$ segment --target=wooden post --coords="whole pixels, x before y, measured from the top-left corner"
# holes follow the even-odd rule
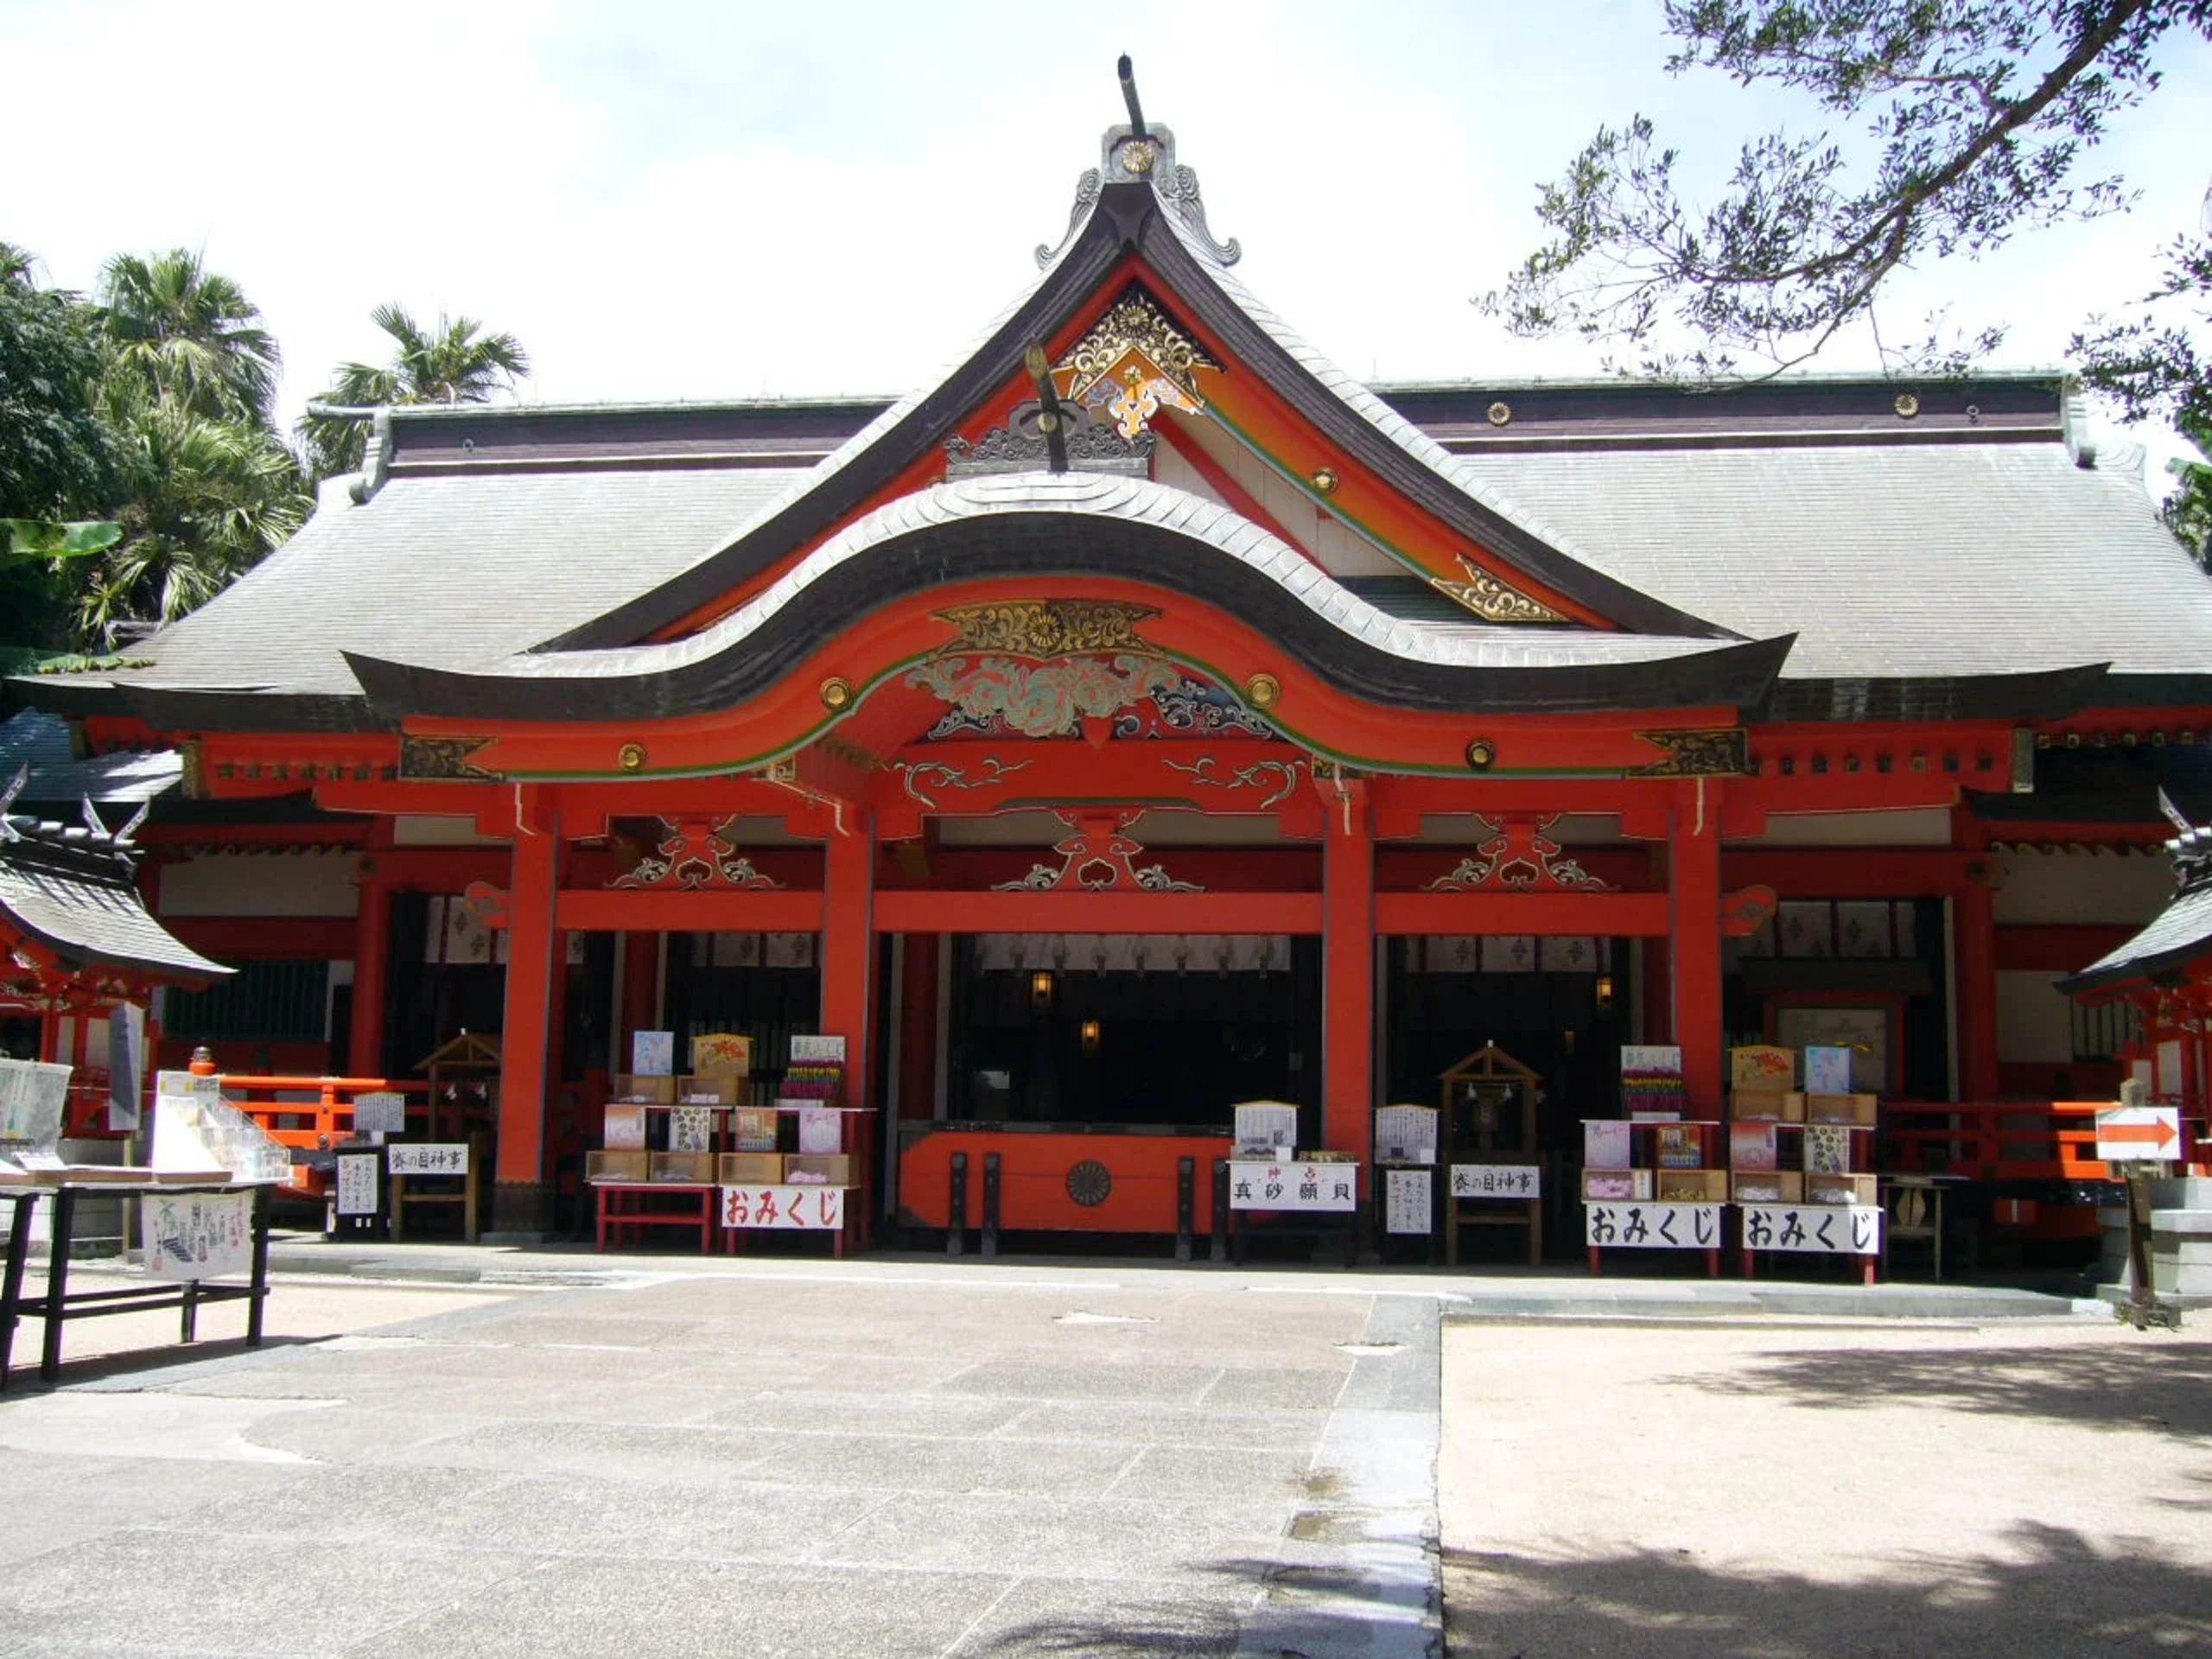
[[[1980,1102],[1994,1101],[2000,1094],[1997,1040],[1994,887],[1988,862],[1986,831],[1964,807],[1954,811],[1955,839],[1961,849],[1974,854],[1966,883],[1958,891],[1954,916],[1960,1090],[1962,1099]]]
[[[1721,784],[1716,779],[1697,779],[1677,785],[1669,840],[1670,969],[1673,1040],[1681,1046],[1685,1089],[1692,1109],[1701,1117],[1719,1117],[1723,1105],[1724,1070],[1720,850]]]
[[[506,975],[499,1084],[499,1130],[493,1204],[493,1232],[505,1236],[540,1237],[550,1225],[550,1190],[545,1179],[544,1147],[554,1009],[553,976],[559,968],[555,920],[560,866],[560,817],[533,785],[521,785],[509,884],[510,957]]]
[[[386,1076],[384,1060],[384,1029],[389,972],[391,890],[384,878],[365,870],[359,888],[351,1030],[344,1065],[347,1074],[359,1078]]]
[[[1370,809],[1362,783],[1339,780],[1325,785],[1323,1035],[1324,1143],[1331,1150],[1348,1152],[1359,1160],[1362,1195],[1371,1194],[1375,978],[1375,866]]]
[[[825,1033],[842,1034],[846,1039],[846,1063],[842,1079],[839,1104],[855,1107],[876,1104],[868,1097],[872,1085],[872,974],[875,942],[873,912],[875,845],[873,814],[863,814],[861,822],[830,836],[825,846],[823,925],[821,955],[821,1028]],[[843,1241],[855,1248],[866,1248],[873,1219],[870,1202],[878,1190],[874,1168],[874,1117],[856,1116],[847,1145],[853,1156],[859,1192],[849,1195]]]

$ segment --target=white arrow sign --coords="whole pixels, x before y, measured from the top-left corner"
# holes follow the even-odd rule
[[[2101,1109],[2096,1115],[2096,1158],[2101,1161],[2172,1160],[2182,1155],[2178,1108],[2143,1106]]]

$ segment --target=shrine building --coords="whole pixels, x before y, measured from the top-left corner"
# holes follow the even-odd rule
[[[1033,280],[945,378],[896,403],[861,398],[585,407],[406,407],[377,413],[362,473],[331,482],[296,538],[118,665],[11,682],[12,700],[69,721],[79,759],[181,756],[137,837],[140,891],[201,985],[157,1000],[157,1064],[207,1043],[230,1070],[399,1079],[462,1032],[498,1033],[493,1229],[514,1238],[578,1224],[582,1166],[634,1031],[750,1033],[764,1074],[799,1033],[843,1037],[842,1104],[876,1109],[860,1149],[860,1228],[943,1225],[951,1151],[999,1153],[1008,1230],[1173,1230],[1160,1160],[1219,1151],[1236,1103],[1294,1104],[1300,1144],[1370,1160],[1374,1108],[1435,1100],[1439,1076],[1491,1042],[1541,1077],[1543,1147],[1572,1159],[1580,1118],[1616,1108],[1624,1043],[1679,1044],[1688,1099],[1717,1117],[1732,1044],[1846,1044],[1885,1103],[2045,1102],[2109,1090],[2143,1039],[2127,1002],[2071,1003],[2052,983],[2119,949],[2171,897],[2160,788],[2204,822],[2212,725],[2212,587],[2159,520],[2134,454],[2101,453],[2060,373],[1787,378],[1716,396],[1626,381],[1359,384],[1249,292],[1167,127],[1114,126]],[[2206,1056],[2196,1034],[2174,1086],[2201,1115]]]

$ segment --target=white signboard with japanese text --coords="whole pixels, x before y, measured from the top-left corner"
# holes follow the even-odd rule
[[[393,1091],[372,1091],[358,1095],[353,1099],[353,1128],[359,1134],[400,1134],[405,1131],[405,1099],[402,1094]]]
[[[341,1154],[337,1157],[336,1213],[340,1216],[375,1216],[379,1211],[380,1158],[373,1154]]]
[[[1741,1205],[1744,1248],[1748,1250],[1779,1250],[1828,1254],[1867,1255],[1879,1251],[1884,1211],[1878,1205]]]
[[[1357,1165],[1351,1162],[1230,1161],[1230,1207],[1234,1210],[1322,1211],[1349,1211],[1357,1206]]]
[[[1455,1164],[1451,1166],[1451,1195],[1455,1198],[1526,1199],[1541,1196],[1541,1166]]]
[[[1374,1138],[1377,1160],[1389,1162],[1433,1164],[1436,1159],[1439,1114],[1435,1108],[1401,1105],[1378,1108],[1375,1114]]]
[[[834,1230],[843,1225],[845,1188],[836,1186],[767,1185],[725,1185],[721,1188],[721,1222],[723,1226],[819,1230]]]
[[[469,1166],[469,1147],[465,1143],[402,1143],[386,1147],[389,1172],[395,1176],[437,1175],[466,1175]]]
[[[1633,1203],[1586,1204],[1586,1243],[1594,1247],[1719,1249],[1722,1243],[1721,1204]]]
[[[1386,1232],[1394,1235],[1428,1235],[1433,1230],[1433,1173],[1427,1169],[1393,1169],[1386,1172],[1385,1190]]]
[[[144,1268],[153,1276],[171,1281],[200,1281],[251,1271],[252,1260],[251,1193],[149,1195],[142,1204]]]

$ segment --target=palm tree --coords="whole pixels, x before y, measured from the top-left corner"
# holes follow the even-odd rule
[[[296,458],[274,432],[259,424],[207,418],[167,397],[143,397],[124,410],[114,432],[128,504],[118,512],[125,539],[100,559],[78,597],[79,634],[90,646],[113,648],[128,623],[171,621],[208,601],[302,525],[308,503]]]
[[[389,304],[373,310],[371,320],[393,341],[392,360],[381,367],[355,361],[340,365],[328,389],[312,403],[298,429],[306,443],[312,474],[318,479],[361,467],[366,425],[358,415],[320,411],[404,404],[484,403],[530,372],[527,355],[513,334],[485,333],[480,321],[440,314],[435,330],[425,330],[398,304]]]
[[[273,337],[261,325],[261,314],[232,278],[206,270],[200,255],[181,248],[148,257],[118,254],[102,268],[99,297],[101,323],[110,343],[110,382],[127,393],[149,391],[207,418],[267,423],[271,410],[281,355]]]

